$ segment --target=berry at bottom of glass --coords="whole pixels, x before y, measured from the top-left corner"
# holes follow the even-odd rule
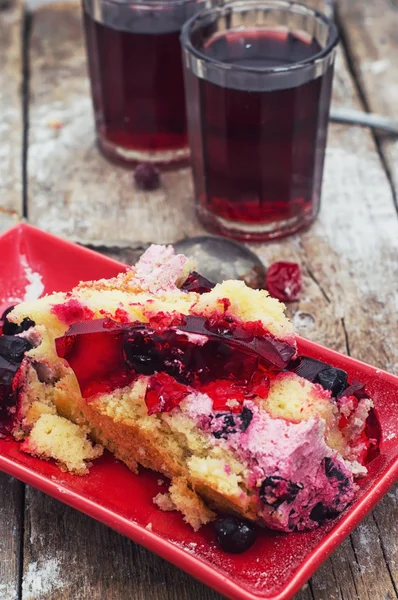
[[[310,36],[283,28],[249,27],[218,32],[202,40],[199,51],[210,63],[228,65],[231,75],[235,66],[234,78],[229,78],[199,77],[188,68],[185,73],[188,103],[192,156],[198,216],[211,231],[240,239],[255,240],[272,239],[295,232],[311,224],[316,217],[319,209],[333,70],[333,62],[316,77],[300,77],[300,70],[293,70],[285,85],[264,85],[265,89],[245,71],[287,69],[310,60],[322,52],[321,44]],[[194,96],[198,97],[199,109],[194,106]]]
[[[120,25],[133,30],[126,30],[110,26],[105,19],[101,22],[94,19],[84,3],[84,17],[88,62],[99,149],[111,160],[126,166],[146,161],[166,166],[187,161],[189,155],[181,51],[179,40],[180,30],[178,19],[173,22],[167,14],[161,23],[155,10],[143,17],[140,13],[132,17],[133,28],[127,21]]]

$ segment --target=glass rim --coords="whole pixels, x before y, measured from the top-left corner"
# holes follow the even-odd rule
[[[191,17],[183,26],[181,30],[180,39],[183,50],[188,52],[193,55],[198,59],[221,69],[231,71],[239,71],[248,73],[265,74],[280,74],[302,69],[321,62],[330,55],[339,42],[340,36],[337,27],[333,21],[324,14],[314,8],[305,5],[300,2],[285,0],[234,0],[224,3],[215,5],[207,9],[200,11]],[[233,65],[226,63],[221,60],[209,56],[194,47],[191,41],[192,26],[211,15],[234,6],[238,6],[243,8],[247,7],[262,6],[271,8],[286,8],[286,12],[292,12],[292,9],[297,9],[304,14],[311,15],[320,19],[330,28],[330,38],[326,46],[319,52],[306,59],[285,66],[273,67],[258,67],[237,65]],[[235,30],[231,28],[225,32]]]

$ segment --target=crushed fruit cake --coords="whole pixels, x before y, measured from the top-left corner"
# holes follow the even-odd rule
[[[378,450],[380,431],[373,403],[362,384],[348,381],[346,373],[322,362],[298,356],[294,331],[284,312],[284,305],[265,291],[248,288],[242,281],[228,281],[215,285],[198,275],[187,257],[174,254],[172,247],[150,246],[136,265],[112,279],[81,283],[69,293],[55,293],[38,300],[20,304],[5,315],[0,343],[0,436],[20,439],[22,451],[47,459],[54,459],[60,467],[76,474],[86,474],[90,464],[106,448],[136,473],[139,465],[161,472],[171,480],[169,491],[153,499],[162,510],[179,510],[194,529],[216,518],[217,512],[230,514],[228,528],[238,532],[238,543],[245,528],[234,520],[237,516],[278,530],[287,531],[312,529],[342,512],[354,498],[357,487],[354,479],[366,473],[366,464]]]

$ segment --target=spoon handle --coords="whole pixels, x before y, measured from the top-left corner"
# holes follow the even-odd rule
[[[398,121],[392,118],[382,116],[377,114],[347,109],[340,109],[332,108],[331,110],[330,117],[331,121],[368,127],[382,130],[391,134],[398,135]]]

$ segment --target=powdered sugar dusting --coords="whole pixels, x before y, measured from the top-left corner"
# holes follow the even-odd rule
[[[21,255],[21,263],[24,269],[25,276],[28,282],[25,288],[25,293],[23,299],[25,301],[29,301],[38,299],[44,291],[44,285],[42,281],[42,276],[38,272],[34,272],[28,263],[26,255]]]
[[[23,269],[24,277],[27,282],[23,291],[19,289],[12,290],[8,295],[0,304],[1,311],[12,305],[17,304],[23,301],[31,301],[40,298],[44,291],[44,286],[41,274],[34,271],[29,264],[26,255],[22,254],[20,256],[20,262]]]
[[[25,600],[38,600],[45,595],[61,589],[65,586],[64,581],[60,578],[61,567],[59,562],[55,557],[44,561],[39,564],[39,562],[33,562],[29,565],[28,569],[23,578],[22,586],[23,596]]]
[[[0,584],[0,596],[1,600],[17,600],[18,596],[15,586],[9,583],[10,584]]]

